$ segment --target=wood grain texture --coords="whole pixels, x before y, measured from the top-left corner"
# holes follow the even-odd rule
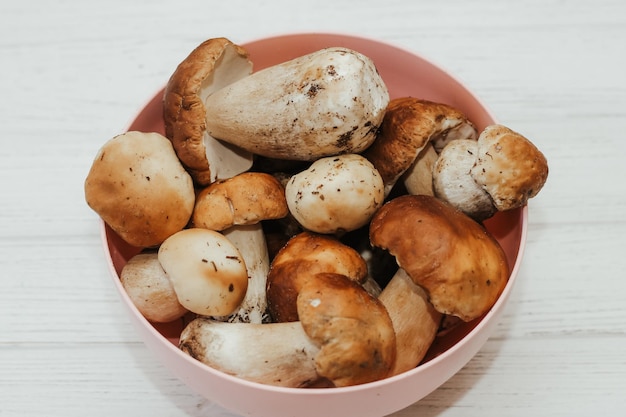
[[[626,3],[620,0],[572,1],[547,0],[427,2],[392,0],[386,2],[335,0],[310,3],[285,0],[266,2],[186,0],[178,2],[122,1],[95,2],[30,0],[0,3],[0,193],[0,318],[0,416],[108,416],[112,415],[233,416],[196,395],[156,362],[134,333],[111,284],[100,241],[98,218],[84,203],[82,184],[97,150],[107,139],[123,131],[138,110],[162,87],[179,61],[203,39],[225,35],[237,43],[287,32],[322,31],[355,34],[386,41],[421,54],[451,72],[484,100],[500,121],[530,138],[548,156],[550,176],[540,195],[531,202],[527,248],[517,284],[504,315],[493,336],[470,363],[444,385],[418,403],[395,414],[399,417],[514,416],[619,416],[625,408],[626,360],[625,254],[626,242],[626,163],[626,77]]]

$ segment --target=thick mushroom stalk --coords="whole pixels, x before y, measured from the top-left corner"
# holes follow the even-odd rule
[[[460,211],[435,197],[424,195],[404,195],[391,200],[376,213],[370,224],[370,240],[373,245],[387,250],[395,256],[399,267],[405,270],[415,283],[425,290],[431,303],[439,312],[457,316],[463,320],[470,321],[486,313],[498,299],[508,280],[509,270],[506,256],[502,248],[484,227]]]
[[[368,158],[380,173],[384,181],[385,187],[385,195],[389,195],[393,187],[405,172],[411,168],[424,148],[430,143],[438,153],[448,142],[459,139],[477,139],[477,132],[473,125],[462,112],[448,105],[410,97],[396,98],[390,102],[381,125],[379,133],[374,143],[364,152],[364,156]]]
[[[346,153],[359,153],[368,147],[374,140],[389,100],[387,88],[371,60],[360,53],[344,48],[337,47],[324,49],[262,70],[231,84],[207,97],[205,102],[207,131],[214,137],[258,155],[280,159],[313,161],[322,157]]]
[[[300,322],[268,323],[264,324],[219,322],[205,317],[195,319],[187,325],[181,334],[179,346],[181,350],[198,360],[213,368],[234,376],[247,380],[270,385],[289,387],[306,387],[318,379],[315,364],[315,357],[320,350],[305,333]]]
[[[424,358],[436,335],[443,315],[438,312],[428,300],[426,292],[413,281],[404,270],[400,268],[381,292],[379,299],[387,310],[392,322],[396,337],[396,359],[390,375],[396,375],[416,367]]]
[[[204,189],[197,195],[192,221],[195,226],[219,231],[235,245],[244,260],[249,278],[246,294],[237,311],[224,317],[216,317],[217,319],[233,322],[263,323],[268,320],[266,289],[267,276],[269,272],[269,257],[267,243],[261,221],[285,217],[288,212],[282,185],[276,178],[266,173],[246,172],[225,180],[215,182]]]

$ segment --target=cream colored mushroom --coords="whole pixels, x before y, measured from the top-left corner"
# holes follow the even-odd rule
[[[269,255],[264,230],[260,221],[285,217],[288,213],[283,185],[271,175],[257,172],[246,172],[228,179],[214,182],[199,193],[196,200],[192,221],[195,226],[220,231],[237,247],[245,262],[249,278],[246,295],[237,311],[219,319],[234,322],[262,323],[268,320],[266,292],[266,282],[269,271]]]
[[[358,154],[345,154],[320,159],[311,164],[309,168],[292,176],[285,188],[285,194],[290,212],[293,216],[305,229],[319,233],[334,234],[340,234],[357,229],[367,224],[374,212],[384,203],[384,190],[382,178],[378,172],[368,160]]]
[[[208,96],[205,100],[207,129],[212,136],[258,155],[281,159],[312,161],[327,156],[346,153],[359,153],[368,147],[373,141],[389,100],[388,91],[373,62],[365,56],[353,50],[338,47],[325,49],[264,69],[227,86]]]
[[[167,83],[164,94],[164,119],[166,135],[172,142],[178,156],[196,182],[203,186],[217,180],[231,177],[239,173],[247,171],[252,165],[252,154],[230,144],[217,140],[208,133],[206,126],[204,103],[207,97],[216,91],[240,79],[247,77],[252,71],[252,64],[248,57],[247,51],[225,38],[212,38],[201,43],[179,64]]]
[[[183,230],[166,239],[160,247],[158,253],[158,259],[170,280],[173,286],[180,304],[189,310],[199,315],[216,316],[223,316],[231,314],[238,309],[246,294],[248,283],[248,276],[245,262],[238,250],[224,235],[218,232],[199,228],[192,228]]]
[[[381,174],[385,187],[385,196],[389,195],[393,187],[405,172],[409,170],[428,143],[432,144],[437,153],[450,141],[463,138],[474,139],[478,136],[473,125],[462,112],[448,105],[410,97],[402,97],[391,101],[386,112],[378,135],[374,143],[363,154],[376,168]]]
[[[192,180],[179,161],[169,140],[160,134],[131,131],[117,136],[106,142],[97,153],[84,184],[85,199],[88,205],[124,240],[131,245],[139,247],[150,247],[157,246],[170,236],[184,228],[190,219],[195,200],[195,194]]]
[[[406,189],[408,194],[419,195],[435,195],[433,180],[433,172],[435,164],[439,156],[432,144],[428,143],[420,152],[417,158],[407,171],[403,173],[401,180]]]
[[[133,256],[124,266],[120,275],[120,280],[127,294],[135,306],[147,320],[159,323],[167,323],[178,319],[189,311],[180,304],[173,286],[158,260],[157,252],[145,252]]]
[[[191,356],[218,370],[244,379],[266,384],[291,387],[324,386],[349,386],[374,381],[388,376],[395,357],[395,335],[389,315],[381,302],[367,293],[360,285],[341,275],[335,274],[317,274],[309,278],[303,285],[296,304],[301,321],[263,324],[221,323],[205,318],[194,319],[183,331],[180,340],[180,348]]]

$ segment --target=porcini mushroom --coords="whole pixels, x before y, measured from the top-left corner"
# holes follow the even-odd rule
[[[357,251],[333,237],[309,232],[303,232],[292,237],[273,259],[267,279],[267,298],[269,314],[275,322],[294,321],[299,320],[296,302],[299,293],[304,282],[312,276],[322,272],[340,274],[362,284],[366,280],[368,273],[367,264]]]
[[[458,316],[465,321],[470,321],[486,313],[497,300],[508,280],[509,270],[506,255],[498,243],[484,227],[457,209],[435,197],[424,195],[404,195],[387,202],[374,216],[370,224],[370,240],[372,245],[386,249],[395,256],[399,267],[405,270],[415,283],[426,291],[429,300],[440,313]]]
[[[323,49],[259,71],[225,87],[207,97],[205,102],[207,131],[214,137],[258,155],[280,159],[312,161],[327,156],[345,153],[358,153],[367,148],[374,139],[389,99],[388,91],[373,62],[365,56],[350,49],[337,47]]]
[[[120,281],[129,297],[135,306],[148,321],[159,323],[167,323],[178,319],[189,311],[180,304],[173,286],[158,260],[157,251],[150,251],[135,255],[124,266],[120,275]]]
[[[478,142],[474,140],[456,140],[446,145],[440,153],[433,168],[432,179],[435,196],[449,203],[477,221],[482,221],[492,216],[497,210],[490,196],[474,179],[470,173],[476,163],[478,155]]]
[[[246,293],[248,284],[248,276],[244,260],[236,247],[221,233],[207,229],[197,228],[190,228],[178,232],[164,241],[158,252],[158,259],[172,283],[180,304],[192,312],[200,315],[215,316],[227,316],[238,309]]]
[[[491,125],[483,130],[478,139],[478,151],[477,160],[470,173],[474,179],[490,196],[498,210],[508,210],[525,205],[529,199],[537,195],[546,182],[549,170],[546,158],[540,150],[527,138],[505,126],[499,125]]]
[[[183,331],[180,338],[180,348],[189,355],[218,370],[248,380],[273,385],[292,387],[321,386],[349,386],[378,380],[388,375],[395,357],[395,335],[389,315],[380,301],[368,294],[360,285],[341,275],[335,274],[318,274],[310,277],[303,285],[296,304],[302,321],[261,324],[235,323],[222,323],[206,318],[195,318]]]
[[[84,183],[85,198],[88,205],[125,241],[131,245],[139,247],[150,247],[157,246],[170,236],[186,226],[191,216],[195,200],[195,194],[192,180],[178,159],[169,140],[160,134],[131,131],[114,137],[105,143],[98,152]]]
[[[232,322],[241,322],[262,323],[268,319],[266,295],[266,281],[269,270],[269,255],[263,227],[260,222],[264,220],[283,218],[289,213],[282,184],[275,178],[269,174],[254,172],[246,172],[225,180],[217,181],[200,191],[197,197],[192,219],[192,225],[222,232],[238,249],[244,260],[248,272],[249,280],[245,298],[236,312],[222,319]]]
[[[312,163],[309,168],[292,176],[285,187],[285,194],[290,212],[302,227],[313,232],[329,234],[340,234],[357,229],[367,224],[372,215],[384,203],[384,191],[382,177],[370,162],[362,156],[355,154],[344,154],[331,157],[322,158]]]
[[[428,143],[432,144],[437,153],[450,141],[463,138],[470,139],[476,139],[477,133],[473,125],[462,112],[452,106],[411,97],[403,97],[391,100],[387,109],[376,140],[363,154],[381,174],[385,187],[385,196],[389,195],[393,187],[400,178],[413,164],[420,153]]]
[[[218,179],[228,178],[248,170],[252,165],[252,154],[228,143],[217,140],[207,132],[204,103],[207,97],[216,91],[240,79],[248,76],[252,71],[252,65],[246,50],[225,38],[212,38],[201,43],[179,64],[169,79],[164,92],[164,119],[166,135],[172,142],[178,156],[193,178],[199,185],[206,185]]]

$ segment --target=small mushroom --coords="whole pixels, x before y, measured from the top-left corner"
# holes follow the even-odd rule
[[[297,300],[297,306],[301,321],[260,324],[236,323],[222,323],[206,318],[195,318],[183,331],[180,338],[180,348],[189,355],[218,370],[244,379],[271,385],[291,387],[324,386],[348,386],[374,381],[388,376],[395,357],[395,335],[390,317],[382,303],[367,293],[360,285],[341,275],[335,274],[318,274],[310,277],[303,285]]]
[[[281,183],[273,175],[257,172],[245,172],[228,179],[216,181],[200,191],[197,196],[192,217],[192,222],[195,226],[220,231],[236,225],[247,225],[258,224],[261,220],[278,219],[287,216],[288,208],[285,196],[285,191]]]
[[[396,359],[390,375],[396,375],[416,367],[424,358],[436,335],[442,319],[442,314],[438,312],[430,302],[425,291],[412,280],[404,270],[400,268],[381,292],[379,299],[387,310],[392,322],[396,337]]]
[[[393,187],[400,178],[415,162],[418,156],[427,144],[431,142],[437,154],[449,141],[463,138],[470,139],[476,139],[477,133],[473,125],[462,112],[448,105],[410,97],[392,99],[389,105],[380,128],[379,134],[374,142],[363,154],[376,168],[382,176],[385,186],[385,196],[389,195]]]
[[[434,147],[430,142],[420,151],[416,160],[407,171],[405,171],[401,178],[402,182],[406,189],[408,194],[412,194],[416,195],[420,194],[429,195],[435,195],[433,183],[433,173],[435,164],[439,157],[439,156]]]
[[[368,272],[367,264],[357,251],[341,242],[334,237],[307,232],[302,232],[291,238],[273,259],[267,279],[267,299],[270,315],[275,322],[294,321],[299,320],[297,309],[297,297],[304,282],[314,275],[321,273],[333,273],[340,274],[360,283],[365,282]]]
[[[478,139],[478,148],[477,161],[471,169],[471,174],[474,179],[490,196],[498,210],[508,210],[523,206],[542,189],[547,179],[549,169],[545,156],[532,142],[520,134],[502,125],[491,125],[484,129]]]
[[[120,281],[129,297],[140,312],[148,321],[159,323],[167,323],[178,319],[187,313],[187,309],[180,304],[173,286],[158,260],[157,251],[138,253],[128,261],[123,268],[120,275]]]
[[[218,232],[199,228],[190,228],[178,232],[164,241],[158,252],[158,259],[170,280],[180,303],[191,312],[201,315],[214,316],[225,316],[231,314],[238,309],[246,294],[248,283],[248,276],[245,262],[238,250],[224,235]]]
[[[207,132],[204,103],[207,97],[216,91],[240,79],[248,76],[252,71],[252,65],[246,50],[225,38],[212,38],[201,43],[179,64],[167,83],[164,93],[164,119],[166,135],[172,142],[178,156],[195,181],[201,185],[206,185],[218,179],[228,178],[248,170],[252,165],[252,154],[234,146],[215,139]]]
[[[350,49],[335,47],[320,50],[259,71],[225,87],[208,96],[205,102],[207,129],[212,136],[255,154],[271,158],[312,161],[327,156],[345,153],[359,153],[368,147],[373,141],[389,100],[388,91],[373,62],[365,56]]]
[[[506,256],[502,248],[484,227],[457,209],[433,196],[421,195],[404,195],[389,201],[375,214],[370,224],[370,240],[373,245],[387,250],[395,256],[399,267],[405,270],[415,283],[426,291],[429,300],[440,313],[457,316],[467,322],[485,314],[495,303],[508,281],[509,269]]]
[[[261,221],[285,217],[288,213],[288,208],[285,200],[284,189],[281,183],[271,175],[257,172],[246,172],[225,180],[217,181],[200,191],[196,200],[192,221],[195,226],[220,231],[237,247],[245,262],[249,278],[246,295],[238,310],[232,314],[221,319],[232,322],[262,323],[268,319],[266,295],[266,282],[269,269],[269,254],[264,231]]]
[[[290,212],[303,228],[317,233],[334,234],[340,234],[357,229],[367,224],[372,215],[384,203],[384,192],[382,179],[379,173],[368,160],[358,154],[344,154],[331,157],[322,158],[311,164],[309,168],[292,176],[285,188],[285,194]]]
[[[98,152],[85,181],[84,190],[87,204],[126,242],[137,247],[151,247],[159,245],[167,238],[185,227],[191,216],[195,200],[195,194],[192,180],[178,159],[169,140],[160,134],[131,131],[117,136],[106,142]]]
[[[470,172],[476,163],[478,155],[478,142],[474,140],[456,140],[445,146],[435,163],[432,176],[435,196],[449,203],[477,221],[481,221],[492,216],[497,210],[490,196],[474,179]]]

